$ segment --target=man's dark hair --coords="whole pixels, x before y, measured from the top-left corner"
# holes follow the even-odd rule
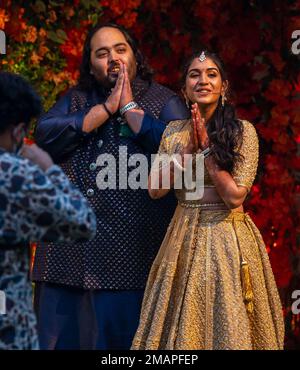
[[[94,76],[90,74],[90,60],[91,48],[90,46],[91,40],[95,33],[102,28],[107,27],[118,29],[124,36],[127,42],[132,49],[136,59],[137,63],[137,75],[142,79],[147,81],[151,81],[153,74],[153,72],[147,63],[145,58],[139,49],[137,41],[128,33],[128,31],[121,26],[113,23],[104,23],[94,26],[88,33],[84,44],[83,51],[82,62],[80,68],[80,74],[78,82],[78,87],[82,90],[90,91],[97,86],[97,82],[94,77]]]
[[[24,122],[27,127],[29,124],[31,119],[37,117],[42,111],[41,99],[33,89],[30,84],[19,75],[7,72],[0,72],[0,133],[3,133],[9,126],[18,124]]]

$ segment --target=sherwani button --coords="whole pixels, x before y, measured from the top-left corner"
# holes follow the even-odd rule
[[[96,163],[91,163],[89,167],[91,171],[95,171],[97,167]]]
[[[87,191],[87,196],[89,197],[93,197],[94,195],[94,190],[91,188],[90,187]]]
[[[97,146],[98,144],[98,148],[101,148],[103,144],[103,140],[99,139],[101,140],[99,140]]]

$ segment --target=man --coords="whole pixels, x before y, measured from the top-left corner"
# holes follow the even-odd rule
[[[28,277],[29,269],[29,260],[28,245],[29,241],[50,241],[63,242],[86,241],[96,235],[96,218],[86,199],[69,180],[58,166],[54,165],[50,155],[34,144],[30,145],[23,144],[23,139],[28,131],[30,120],[41,113],[41,101],[30,85],[21,76],[6,72],[0,72],[0,187],[0,349],[38,349],[38,339],[36,329],[36,320],[32,305],[32,286]]]
[[[144,154],[149,158],[151,153],[156,153],[166,123],[172,120],[188,118],[188,110],[175,93],[152,81],[151,73],[135,43],[125,30],[114,24],[98,25],[88,33],[84,48],[79,84],[68,92],[39,122],[36,132],[36,140],[63,168],[70,178],[89,199],[97,217],[97,236],[92,242],[57,247],[53,244],[38,248],[33,273],[33,280],[37,281],[36,304],[39,323],[39,337],[42,348],[63,349],[89,348],[108,349],[129,349],[137,326],[143,294],[149,270],[162,241],[175,207],[175,201],[172,195],[162,200],[154,201],[149,198],[146,188],[135,190],[119,186],[115,189],[98,189],[96,184],[98,156],[106,152],[117,160],[117,183],[124,174],[125,168],[119,161],[119,147],[125,147],[129,155]]]

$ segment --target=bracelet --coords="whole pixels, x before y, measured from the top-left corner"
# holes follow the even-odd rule
[[[203,155],[204,158],[208,157],[211,153],[211,149],[212,148],[208,147],[199,154]]]
[[[128,111],[132,109],[138,108],[138,106],[136,102],[132,101],[130,102],[121,108],[120,109],[120,113],[122,116]]]
[[[106,105],[106,103],[102,103],[103,106],[105,110],[109,117],[110,119],[113,115],[112,114],[109,110]]]

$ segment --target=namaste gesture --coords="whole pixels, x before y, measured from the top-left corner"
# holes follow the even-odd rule
[[[209,146],[209,140],[205,123],[205,119],[201,115],[198,104],[194,103],[191,108],[192,126],[192,134],[190,135],[190,139],[186,146],[183,148],[182,155],[187,154],[192,154],[196,152],[201,152]]]
[[[209,140],[205,123],[205,120],[201,115],[198,104],[195,102],[192,106],[191,110],[192,120],[193,134],[194,144],[194,148],[195,152],[202,151],[207,148],[209,144]]]

